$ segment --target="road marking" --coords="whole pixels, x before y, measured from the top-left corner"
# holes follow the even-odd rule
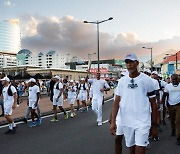
[[[43,119],[48,118],[53,116],[55,114],[51,114],[49,115],[48,115],[41,117]],[[22,121],[18,122],[14,123],[17,125],[21,124],[24,124],[24,122]],[[3,128],[10,126],[7,124],[6,125],[0,126],[0,129]],[[110,98],[110,99],[103,101],[106,102],[113,100],[113,98]],[[101,122],[104,124],[108,122],[110,120],[105,120],[107,121]],[[65,114],[62,112],[58,113],[56,114],[58,115]],[[33,120],[29,119],[28,122],[32,121]],[[71,110],[67,111],[65,111],[69,113],[70,111]],[[77,110],[76,108],[75,111]],[[81,107],[80,109],[82,109]]]

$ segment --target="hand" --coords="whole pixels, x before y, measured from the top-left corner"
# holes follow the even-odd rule
[[[59,101],[59,97],[57,97],[56,100],[57,103]]]
[[[117,127],[116,124],[111,122],[110,129],[111,134],[115,136],[116,135],[116,131]]]
[[[158,130],[156,126],[152,126],[151,131],[152,137],[154,138],[158,137]]]
[[[37,101],[34,105],[34,107],[37,107],[38,102]]]
[[[16,107],[16,103],[14,103],[12,107],[13,111]]]
[[[104,92],[104,89],[100,89],[101,92]]]

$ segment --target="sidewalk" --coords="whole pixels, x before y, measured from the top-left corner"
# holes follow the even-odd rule
[[[39,107],[40,105],[41,115],[43,116],[48,115],[53,113],[52,110],[52,102],[50,101],[48,96],[42,96],[42,98],[40,100]],[[12,117],[14,118],[15,122],[18,122],[22,120],[23,119],[26,112],[27,107],[27,103],[26,99],[24,99],[22,104],[13,111]],[[111,90],[106,93],[108,94],[104,94],[104,96],[105,100],[112,97],[113,94],[113,90]],[[7,123],[4,117],[0,117],[0,126],[7,124]],[[69,103],[66,101],[64,101],[63,108],[67,110],[69,110]],[[76,101],[74,105],[75,107],[77,106],[77,102]],[[89,101],[88,102],[89,104]]]

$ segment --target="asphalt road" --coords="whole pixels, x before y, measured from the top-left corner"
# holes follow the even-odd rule
[[[96,125],[96,118],[93,112],[90,109],[88,113],[84,113],[76,112],[77,116],[72,119],[65,120],[62,114],[58,116],[60,122],[54,123],[49,122],[52,117],[43,118],[42,125],[33,128],[29,128],[26,124],[22,124],[18,125],[17,133],[12,135],[3,135],[7,128],[0,128],[0,154],[47,154],[114,154],[114,137],[110,135],[108,122],[102,125],[104,126],[98,127]],[[151,146],[147,151],[148,154],[180,154],[180,146],[176,146],[176,138],[172,138],[170,135],[170,128],[169,124],[162,127],[163,131],[160,135],[160,141],[156,142],[151,142]],[[107,101],[103,107],[103,119],[104,121],[108,119],[112,102],[113,101]],[[126,154],[128,153],[128,149],[123,145],[123,153]]]

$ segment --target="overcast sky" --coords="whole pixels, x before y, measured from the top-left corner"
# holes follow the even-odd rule
[[[0,20],[15,18],[19,18],[22,36],[22,48],[26,48],[31,50],[34,52],[41,51],[45,52],[52,49],[65,53],[69,53],[80,56],[83,58],[87,57],[87,53],[96,52],[96,29],[95,25],[84,24],[83,20],[93,21],[106,19],[112,16],[114,19],[100,25],[100,54],[101,58],[115,58],[122,57],[127,53],[134,52],[144,59],[149,58],[149,51],[141,48],[142,46],[153,47],[154,54],[158,54],[171,49],[180,50],[180,8],[179,10],[180,0],[90,0],[92,1],[86,0],[0,0]]]

